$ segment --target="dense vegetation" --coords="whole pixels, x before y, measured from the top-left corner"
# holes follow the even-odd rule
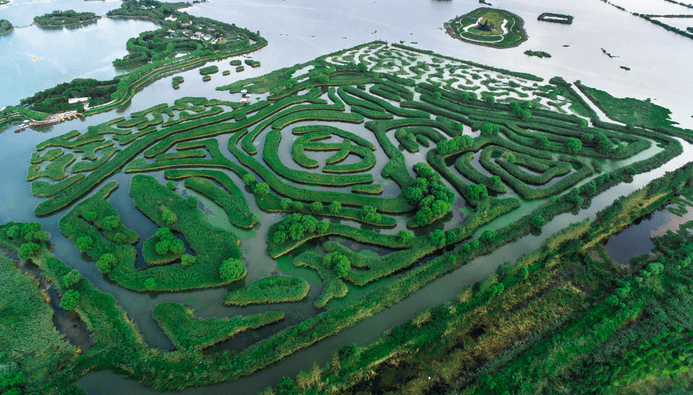
[[[0,19],[0,35],[8,34],[13,30],[14,26],[9,21],[4,19]]]
[[[47,278],[60,281],[63,308],[79,313],[94,333],[94,348],[68,368],[46,375],[31,388],[61,388],[89,370],[112,369],[161,390],[230,381],[250,374],[380,312],[472,260],[542,228],[560,214],[582,210],[609,188],[656,168],[682,152],[682,144],[671,135],[692,140],[685,130],[623,126],[602,121],[570,84],[557,77],[545,84],[539,77],[500,70],[376,41],[251,79],[234,82],[218,89],[267,95],[265,99],[246,103],[186,96],[87,128],[51,137],[37,144],[27,175],[35,195],[47,198],[35,208],[35,215],[49,216],[68,208],[57,227],[112,282],[131,291],[159,293],[228,286],[228,294],[218,302],[236,306],[269,304],[263,315],[197,318],[192,310],[175,303],[158,304],[153,316],[176,347],[166,352],[149,348],[116,302],[77,276],[43,246],[48,236],[35,226],[0,225],[0,240],[23,259],[32,259]],[[418,393],[453,387],[461,376],[482,388],[492,381],[514,391],[504,378],[493,381],[477,370],[504,352],[513,341],[567,322],[588,303],[582,293],[564,285],[556,273],[577,276],[571,266],[584,250],[669,200],[673,193],[691,185],[691,169],[688,165],[601,212],[593,223],[583,222],[562,232],[516,267],[503,265],[497,275],[465,292],[458,302],[428,311],[367,348],[346,347],[321,377],[301,375],[299,389],[316,392],[326,382],[349,393],[372,387],[386,391]],[[119,184],[110,177],[119,173],[156,172],[166,180],[141,173],[125,179],[134,205],[157,231],[141,235],[126,227],[109,197]],[[211,346],[243,330],[253,331],[253,344],[226,352]],[[272,258],[287,257],[280,266],[260,268],[247,253],[251,245]],[[266,244],[258,247],[254,225],[263,220]],[[146,268],[135,268],[140,236]],[[224,217],[210,222],[210,201]],[[521,320],[527,324],[514,331],[503,324]],[[386,360],[410,370],[402,376]],[[610,318],[623,319],[625,313],[611,309]],[[432,370],[441,372],[434,380],[422,379]],[[587,279],[585,289],[601,289]],[[202,202],[183,191],[194,190]],[[617,101],[604,96],[607,107]],[[286,314],[288,324],[276,323]],[[544,316],[542,307],[556,312]]]
[[[79,23],[97,18],[96,14],[92,12],[81,12],[79,13],[73,10],[69,10],[63,11],[58,10],[39,16],[34,17],[34,23],[40,26],[59,26]]]

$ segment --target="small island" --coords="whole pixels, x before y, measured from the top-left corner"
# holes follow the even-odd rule
[[[9,21],[4,19],[0,19],[0,35],[3,35],[8,34],[12,31],[14,27],[13,26]]]
[[[457,17],[444,24],[446,32],[454,38],[470,43],[498,48],[508,48],[515,47],[526,41],[528,37],[524,28],[524,22],[522,18],[517,15],[505,10],[482,7],[464,15]]]
[[[62,26],[76,24],[97,19],[98,18],[94,12],[83,12],[79,13],[73,10],[62,11],[58,10],[40,16],[34,17],[34,23],[39,26],[43,27],[48,26]]]
[[[547,12],[540,14],[537,20],[542,21],[555,23],[566,24],[572,24],[573,16],[565,14],[548,13]]]
[[[551,55],[548,53],[544,51],[539,51],[527,50],[523,53],[526,55],[532,57],[547,58],[551,58]]]

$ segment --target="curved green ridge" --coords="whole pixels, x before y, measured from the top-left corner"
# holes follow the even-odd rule
[[[176,348],[183,350],[201,350],[234,336],[239,333],[252,329],[256,329],[279,321],[284,318],[284,312],[278,311],[270,311],[247,316],[237,316],[230,318],[209,317],[202,319],[195,317],[193,310],[176,303],[163,303],[156,305],[152,313],[154,319],[171,340]]]
[[[265,304],[291,302],[299,301],[305,298],[308,293],[310,287],[307,281],[302,278],[283,275],[263,278],[236,290],[229,292],[223,299],[223,303],[227,305],[245,306],[251,304]]]

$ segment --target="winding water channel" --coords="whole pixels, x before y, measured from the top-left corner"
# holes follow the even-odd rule
[[[280,2],[269,0],[246,1],[216,0],[185,10],[191,14],[218,19],[261,32],[271,44],[251,56],[263,66],[226,77],[216,74],[210,83],[203,83],[196,69],[177,73],[186,79],[178,91],[172,90],[169,77],[145,85],[129,104],[111,112],[34,131],[15,134],[12,127],[0,135],[0,159],[3,164],[3,187],[0,191],[0,223],[38,221],[51,233],[55,254],[105,292],[112,293],[140,329],[148,345],[166,350],[172,345],[150,315],[155,304],[172,301],[182,303],[192,297],[197,316],[226,316],[284,309],[284,305],[229,308],[219,303],[227,288],[159,295],[133,293],[105,280],[92,262],[86,262],[71,242],[58,233],[57,220],[62,214],[36,219],[32,209],[44,199],[34,198],[24,177],[35,145],[47,138],[92,125],[185,96],[205,96],[209,98],[238,99],[212,87],[306,61],[337,50],[378,39],[404,43],[480,63],[536,74],[546,79],[558,74],[569,81],[578,80],[618,96],[650,97],[659,104],[672,110],[672,118],[684,127],[693,128],[690,94],[693,90],[693,78],[687,77],[693,58],[693,40],[680,37],[596,0],[577,2],[565,0],[553,1],[549,10],[545,1],[495,1],[494,5],[522,16],[530,39],[518,48],[499,50],[463,43],[446,35],[440,28],[444,22],[477,8],[476,2],[462,2],[402,0],[395,8],[391,2],[356,0],[347,5],[335,0],[323,0],[317,4],[304,0]],[[689,162],[693,147],[682,141],[684,153],[660,168],[635,177],[633,183],[623,183],[592,199],[590,208],[557,216],[543,227],[540,235],[529,235],[481,257],[431,283],[403,301],[358,324],[286,358],[252,376],[210,387],[186,389],[182,394],[254,394],[285,376],[294,376],[315,362],[323,364],[331,358],[332,352],[349,343],[365,344],[380,337],[382,332],[413,317],[416,312],[454,297],[463,288],[492,274],[497,266],[538,248],[545,239],[571,223],[589,219],[619,196],[624,196],[660,176]],[[156,28],[150,21],[104,19],[81,28],[44,31],[34,26],[17,28],[10,36],[0,36],[0,53],[7,54],[0,63],[0,105],[15,104],[21,98],[74,77],[112,78],[117,72],[109,62],[125,54],[125,41],[143,31]],[[244,259],[252,263],[246,283],[279,271],[300,275],[311,282],[310,302],[290,304],[292,312],[282,324],[258,331],[261,337],[317,313],[311,303],[318,295],[320,281],[313,271],[291,266],[291,256],[272,261],[265,251],[267,227],[281,218],[281,214],[263,214],[260,225],[250,231],[232,228],[241,239],[254,241],[242,243]],[[101,16],[120,2],[93,3],[74,0],[56,0],[33,5],[19,1],[0,7],[0,18],[9,19],[17,25],[28,24],[33,17],[59,8],[95,12]],[[137,210],[128,194],[130,175],[120,173],[111,178],[122,186],[110,198],[126,226],[138,232],[142,242],[155,232],[157,227]],[[90,394],[140,394],[159,393],[108,371],[89,373],[76,383]],[[569,26],[535,21],[541,12],[560,12],[575,16],[575,22]],[[222,210],[200,197],[214,225],[231,227]],[[223,343],[222,348],[239,349],[255,340],[247,333]],[[527,212],[524,208],[496,220],[479,230],[498,228]],[[554,55],[551,59],[530,58],[521,53],[527,49],[544,50]],[[54,43],[64,43],[96,50],[69,52]],[[383,283],[379,282],[358,291],[350,285],[348,300]],[[41,63],[19,48],[32,42]],[[602,54],[601,47],[621,56],[614,60]],[[251,210],[258,211],[253,198],[246,192]],[[218,62],[220,70],[231,69],[227,60]],[[455,224],[462,216],[459,211],[449,221]],[[281,154],[284,163],[291,165],[290,155]],[[220,147],[225,147],[228,137],[220,137]],[[181,193],[198,196],[179,185]],[[357,133],[361,125],[343,129]],[[162,172],[150,173],[162,181]],[[620,65],[631,67],[631,71],[621,70]],[[410,156],[426,158],[424,152]],[[616,248],[610,254],[618,260]],[[226,148],[221,151],[232,160]],[[345,301],[334,301],[333,307]]]

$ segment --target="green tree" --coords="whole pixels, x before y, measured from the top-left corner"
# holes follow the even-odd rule
[[[480,184],[470,184],[467,188],[467,192],[471,199],[475,200],[479,200],[484,198],[488,196],[488,194],[487,190],[485,186]]]
[[[293,201],[289,198],[285,198],[281,200],[280,205],[283,210],[289,210],[292,206]]]
[[[499,131],[499,126],[496,124],[488,123],[484,123],[486,124],[483,124],[480,130],[481,135],[486,136],[492,136],[498,133]]]
[[[334,215],[337,215],[341,213],[341,208],[342,210],[341,203],[338,201],[334,201],[330,204],[329,208],[329,212]]]
[[[33,222],[27,223],[22,225],[21,232],[21,237],[24,241],[31,242],[36,241],[35,234],[41,231],[41,225],[38,223]]]
[[[265,183],[259,183],[255,185],[254,194],[260,198],[263,198],[268,195],[269,191],[269,185]]]
[[[100,256],[99,260],[97,262],[97,268],[104,274],[110,273],[113,268],[118,262],[116,257],[112,253],[108,253]]]
[[[483,242],[486,244],[491,242],[495,240],[495,232],[492,230],[488,229],[483,232],[480,237],[481,242]]]
[[[176,186],[174,182],[170,180],[168,182],[167,180],[166,186],[168,189],[176,191]]]
[[[407,189],[407,190],[405,194],[406,199],[412,204],[417,204],[422,198],[423,200],[423,192],[420,187],[412,186]]]
[[[544,136],[538,136],[536,139],[536,145],[541,148],[548,148],[550,144],[549,140]]]
[[[242,179],[245,184],[249,186],[256,182],[256,179],[254,175],[249,173],[248,173],[244,175]]]
[[[335,273],[338,277],[343,278],[349,275],[351,271],[351,264],[346,256],[340,254],[340,255],[332,260],[333,266]]]
[[[109,231],[109,230],[113,230],[119,227],[120,225],[120,219],[118,216],[112,215],[114,216],[107,216],[104,220],[103,225],[103,229]]]
[[[24,260],[28,260],[34,257],[36,253],[42,248],[37,244],[32,242],[28,242],[21,245],[18,254],[19,258]]]
[[[439,229],[435,229],[429,236],[429,241],[433,244],[438,247],[442,247],[445,246],[446,241],[446,237],[444,232]]]
[[[97,218],[97,213],[92,211],[88,211],[83,213],[83,216],[87,221],[92,222]]]
[[[516,163],[516,157],[513,153],[508,151],[504,156],[506,162],[512,164]]]
[[[12,238],[13,239],[17,239],[21,234],[21,229],[18,225],[14,225],[8,229],[7,232],[8,237]]]
[[[60,305],[63,309],[68,310],[73,310],[77,307],[79,303],[80,295],[79,291],[71,289],[65,292],[61,299]]]
[[[157,283],[155,279],[153,278],[149,278],[144,281],[144,288],[150,291],[154,290],[157,286]]]
[[[115,243],[123,245],[124,244],[126,244],[127,240],[127,238],[123,233],[119,232],[114,235],[113,240]]]
[[[273,242],[277,244],[282,244],[288,240],[288,237],[285,231],[276,231],[273,235]]]
[[[566,143],[566,148],[569,152],[574,153],[576,153],[581,150],[582,146],[582,145],[581,141],[575,138],[567,138]]]
[[[410,231],[403,229],[402,228],[397,234],[399,241],[403,244],[409,244],[413,239],[413,235]]]
[[[244,271],[244,267],[242,261],[238,259],[229,258],[223,262],[220,267],[220,276],[223,280],[228,282],[236,280],[241,277]]]
[[[166,225],[173,225],[177,221],[177,217],[171,210],[167,209],[165,210],[164,210],[162,214],[162,218],[164,221]]]
[[[435,92],[434,91],[432,95],[433,97],[433,98],[437,100],[442,98],[442,93],[438,91]]]
[[[327,232],[329,228],[329,224],[325,222],[319,222],[317,225],[316,229],[316,233],[321,234],[323,234]]]
[[[191,265],[195,264],[196,260],[196,257],[188,254],[184,254],[181,258],[181,262],[182,266],[187,267],[191,266]]]
[[[540,215],[536,215],[530,220],[530,224],[533,228],[538,229],[545,225],[545,219]]]
[[[188,197],[186,201],[189,208],[193,209],[198,207],[199,204],[196,198],[192,197]]]
[[[78,271],[76,270],[72,270],[62,277],[62,282],[64,287],[66,288],[70,288],[75,285],[80,281],[82,277]]]
[[[92,238],[88,236],[81,236],[76,240],[75,244],[76,248],[82,252],[86,252],[87,251],[93,246],[94,242]]]
[[[27,383],[27,378],[23,372],[7,371],[0,376],[0,391],[4,391],[3,392],[8,394],[10,389],[18,389],[25,386]]]
[[[495,175],[490,178],[490,186],[494,189],[501,189],[503,186],[501,179],[498,175]]]
[[[318,213],[323,211],[323,203],[318,201],[316,201],[311,204],[311,211],[315,213]]]
[[[302,202],[298,201],[294,201],[291,205],[292,206],[292,210],[297,211],[302,211],[304,210],[304,206]]]

